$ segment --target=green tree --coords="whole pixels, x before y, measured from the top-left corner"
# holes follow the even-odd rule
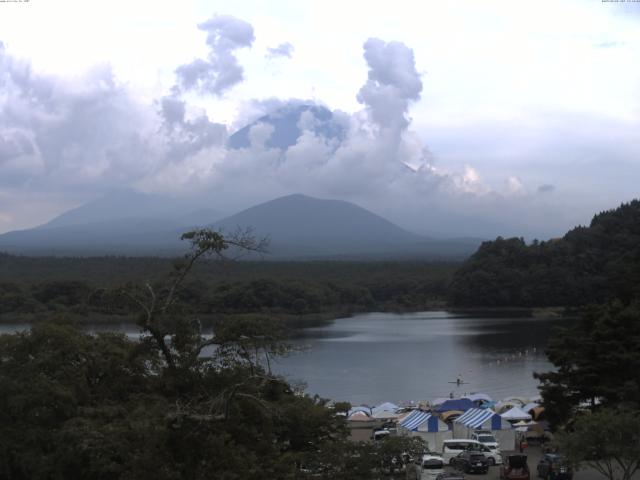
[[[557,441],[562,451],[573,465],[579,464],[588,466],[596,470],[610,480],[630,480],[634,473],[640,470],[640,411],[635,411],[623,409],[602,409],[592,413],[588,413],[578,416],[569,431],[558,436]]]
[[[555,426],[560,425],[572,417],[578,407],[583,406],[593,407],[597,405],[612,406],[625,405],[636,409],[640,408],[640,331],[640,310],[636,304],[626,306],[619,302],[615,302],[609,305],[589,308],[578,323],[571,327],[559,330],[549,341],[547,352],[549,358],[556,367],[556,371],[534,374],[541,382],[540,390],[542,394],[548,418]]]

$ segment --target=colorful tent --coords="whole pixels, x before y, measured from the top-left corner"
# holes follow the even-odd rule
[[[429,450],[434,451],[442,451],[444,440],[452,439],[452,432],[447,425],[436,416],[428,412],[418,410],[414,410],[398,422],[398,433],[401,435],[416,436],[422,438],[426,443]]]
[[[479,429],[486,430],[490,430],[498,442],[502,450],[513,450],[515,447],[515,431],[510,423],[492,410],[476,408],[469,410],[453,421],[453,433],[455,438],[469,438],[474,431]]]
[[[454,420],[454,422],[463,425],[468,428],[475,429],[499,430],[506,429],[510,429],[511,425],[507,422],[503,422],[503,418],[499,415],[489,409],[480,409],[476,408],[474,409],[470,409],[461,416]]]
[[[398,424],[399,426],[411,431],[434,432],[448,431],[449,430],[446,424],[430,413],[418,410],[415,410],[403,418]]]

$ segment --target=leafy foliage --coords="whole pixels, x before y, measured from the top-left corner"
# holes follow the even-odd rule
[[[483,243],[479,249],[455,274],[450,289],[450,301],[457,305],[482,306],[578,306],[587,303],[599,303],[612,298],[619,298],[626,302],[640,295],[640,200],[635,200],[614,210],[603,212],[594,217],[589,227],[577,227],[567,233],[563,238],[541,242],[535,241],[528,246],[522,238],[506,239],[499,237],[494,241]]]
[[[223,262],[200,257],[176,293],[175,303],[186,313],[196,314],[207,325],[212,315],[277,314],[291,325],[306,325],[324,318],[335,317],[359,311],[419,309],[444,303],[449,282],[458,264],[430,262],[284,262],[259,261]],[[162,288],[158,281],[168,269],[174,269],[171,259],[106,257],[86,258],[54,258],[18,257],[0,254],[0,321],[37,321],[60,314],[71,315],[81,321],[127,322],[131,310],[129,302],[106,297],[104,287],[112,289],[126,283],[132,288],[148,283],[155,288]],[[240,253],[232,248],[223,252],[235,255]]]
[[[571,327],[560,330],[550,339],[546,354],[557,369],[551,372],[541,373],[536,375],[541,382],[541,391],[549,420],[557,426],[569,420],[581,405],[595,407],[599,405],[612,407],[622,405],[632,408],[640,409],[640,339],[640,309],[637,303],[626,307],[619,302],[615,302],[610,305],[589,308],[585,313],[580,322]]]
[[[560,435],[557,441],[562,451],[573,465],[581,463],[594,469],[610,480],[629,480],[640,468],[640,411],[605,409],[593,413],[580,415],[576,420],[570,432]]]

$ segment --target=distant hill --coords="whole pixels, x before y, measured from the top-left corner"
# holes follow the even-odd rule
[[[113,221],[119,221],[127,219],[154,219],[160,221],[165,221],[182,223],[186,217],[187,225],[193,221],[208,223],[221,217],[220,213],[210,209],[205,209],[193,203],[176,198],[153,194],[148,194],[126,189],[118,190],[66,212],[36,228],[54,228],[67,226],[99,223],[103,224]]]
[[[215,223],[211,227],[229,232],[241,228],[252,227],[256,236],[269,236],[271,257],[338,257],[353,258],[374,256],[395,258],[412,257],[463,257],[470,254],[480,242],[472,240],[435,240],[407,231],[371,212],[350,202],[320,199],[294,193],[250,208]]]
[[[561,238],[528,245],[520,238],[502,239],[483,243],[480,247],[455,274],[450,290],[451,302],[457,305],[481,306],[576,306],[588,303],[598,303],[614,297],[627,301],[633,298],[640,298],[640,200],[634,200],[613,210],[603,212],[595,216],[588,227],[576,227]]]
[[[23,254],[38,255],[96,255],[111,254],[134,255],[173,255],[183,247],[179,240],[179,232],[210,223],[221,216],[220,212],[205,208],[198,208],[194,205],[184,201],[158,195],[152,195],[126,190],[120,190],[68,211],[48,222],[32,229],[10,232],[0,236],[0,251]]]
[[[252,228],[256,236],[268,236],[271,240],[268,259],[349,259],[464,258],[477,248],[479,241],[474,239],[436,240],[421,236],[405,230],[377,215],[352,203],[335,200],[323,200],[296,194],[279,198],[247,209],[217,222],[211,223],[214,213],[208,210],[177,216],[170,215],[171,207],[165,208],[165,217],[138,217],[135,213],[149,213],[149,209],[144,207],[147,197],[131,197],[139,203],[130,207],[126,201],[102,199],[66,213],[46,224],[37,228],[0,235],[0,251],[36,255],[97,255],[108,254],[131,255],[175,255],[184,251],[185,245],[179,241],[180,234],[192,227],[206,225],[230,233],[238,229]],[[121,218],[114,216],[112,206],[119,203]]]

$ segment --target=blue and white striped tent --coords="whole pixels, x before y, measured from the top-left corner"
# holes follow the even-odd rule
[[[398,425],[409,431],[434,432],[440,432],[449,430],[446,424],[437,417],[429,413],[418,410],[414,410],[400,421]]]
[[[474,430],[482,429],[483,430],[490,430],[499,443],[501,449],[506,450],[513,450],[515,447],[515,431],[510,423],[492,410],[476,408],[469,410],[453,421],[453,433],[456,438],[468,438]]]
[[[512,428],[510,423],[505,420],[491,409],[481,409],[477,408],[468,410],[462,415],[454,420],[455,423],[461,424],[469,428],[474,429],[501,430]]]

